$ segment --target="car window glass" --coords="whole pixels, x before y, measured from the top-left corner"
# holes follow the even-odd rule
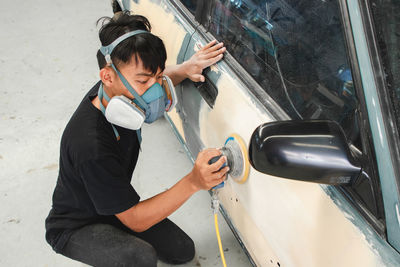
[[[378,40],[378,48],[381,56],[385,74],[386,82],[392,102],[392,107],[394,111],[398,130],[400,133],[400,52],[400,1],[396,0],[384,0],[386,1],[378,0],[373,0],[371,3],[375,29]]]
[[[358,115],[359,103],[353,83],[353,78],[348,57],[340,9],[338,1],[332,0],[215,0],[211,15],[210,24],[206,27],[219,41],[223,41],[229,52],[267,93],[279,104],[292,119],[324,119],[336,121],[340,124],[346,135],[348,141],[358,148],[361,154],[365,153],[365,143],[361,139]],[[368,166],[366,170],[373,178],[360,176],[356,183],[342,188],[368,221],[372,222],[380,232],[384,232],[381,223],[383,219],[379,181],[374,174],[373,158],[368,151]],[[371,213],[364,213],[366,209]]]
[[[355,143],[359,136],[359,131],[355,117],[357,103],[352,76],[347,57],[342,27],[339,7],[337,1],[305,0],[217,0],[211,16],[211,24],[209,29],[217,39],[224,42],[229,52],[288,114],[292,119],[327,119],[336,121],[342,126],[350,142]]]
[[[197,4],[197,0],[181,0],[181,1],[192,14],[195,15]]]

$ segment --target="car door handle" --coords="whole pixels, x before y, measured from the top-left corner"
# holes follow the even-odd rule
[[[205,77],[205,81],[203,82],[194,82],[195,87],[196,87],[200,94],[210,107],[213,108],[215,103],[216,98],[218,94],[218,89],[210,79],[207,74],[211,71],[210,67],[207,67],[207,68],[203,70],[203,76]]]

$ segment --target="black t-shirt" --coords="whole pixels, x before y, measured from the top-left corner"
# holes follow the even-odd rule
[[[114,215],[130,208],[139,202],[140,197],[131,185],[131,179],[138,157],[140,145],[135,131],[116,126],[121,139],[117,141],[111,125],[100,110],[95,107],[91,102],[96,96],[100,83],[99,81],[86,95],[71,118],[64,131],[61,142],[58,180],[53,195],[53,206],[46,220],[46,239],[55,251],[59,252],[68,240],[73,230],[89,224],[101,222],[106,223],[120,223]]]

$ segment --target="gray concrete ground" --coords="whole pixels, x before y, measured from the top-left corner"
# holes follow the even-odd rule
[[[51,206],[51,197],[56,181],[58,170],[59,142],[64,127],[86,91],[98,80],[98,71],[95,56],[99,44],[95,22],[100,16],[111,15],[110,3],[106,0],[67,1],[55,0],[25,1],[2,1],[0,15],[0,31],[2,36],[0,44],[0,179],[0,266],[82,266],[83,264],[56,254],[44,240],[44,220]],[[165,120],[161,120],[150,126],[145,126],[143,130],[143,152],[140,156],[134,175],[133,183],[144,199],[169,187],[191,170],[192,165],[168,124]],[[196,258],[185,266],[221,266],[208,192],[199,192],[170,217],[194,239],[196,246]],[[249,266],[248,261],[223,219],[220,219],[221,234],[228,266]],[[159,266],[168,266],[160,262]]]

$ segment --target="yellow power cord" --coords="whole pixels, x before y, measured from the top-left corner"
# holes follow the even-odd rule
[[[221,239],[220,236],[218,224],[218,220],[217,213],[214,213],[214,217],[216,233],[218,241],[219,248],[221,256],[222,262],[224,267],[226,267],[226,263],[223,250],[222,245]]]

